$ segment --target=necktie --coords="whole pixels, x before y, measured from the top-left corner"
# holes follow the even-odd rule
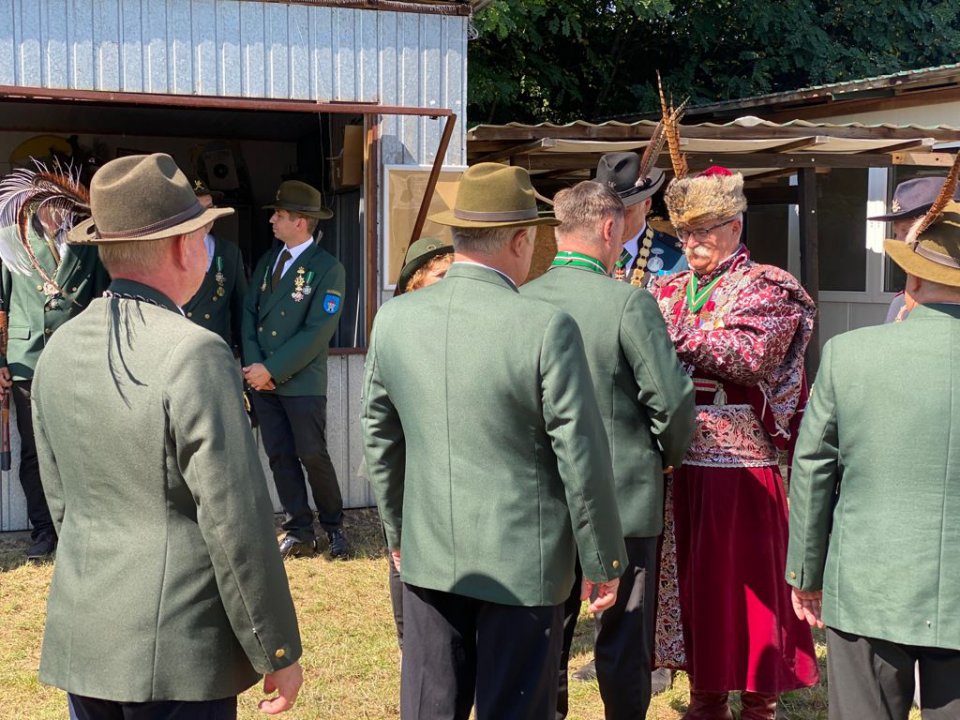
[[[288,250],[284,248],[280,255],[271,279],[271,291],[275,290],[279,283],[283,274],[284,266],[288,260],[290,260],[292,256]]]

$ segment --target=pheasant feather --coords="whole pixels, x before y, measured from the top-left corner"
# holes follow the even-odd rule
[[[637,184],[639,185],[645,182],[654,168],[665,143],[666,139],[664,124],[662,119],[656,126],[642,155],[640,163]]]
[[[918,242],[921,235],[942,216],[944,208],[954,197],[960,177],[960,153],[958,153],[954,161],[950,171],[936,199],[923,218],[912,226],[905,241],[910,245],[914,245]]]
[[[657,76],[662,118],[661,118],[675,176],[678,180],[684,178],[688,173],[688,166],[686,156],[680,150],[680,135],[679,124],[687,106],[687,99],[678,107],[673,107],[672,102],[668,108],[663,88],[661,78],[658,71]]]

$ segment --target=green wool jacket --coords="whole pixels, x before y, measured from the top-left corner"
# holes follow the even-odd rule
[[[244,364],[263,363],[278,386],[274,393],[286,396],[325,396],[327,391],[327,360],[329,343],[337,328],[345,286],[345,271],[341,263],[311,240],[312,246],[303,252],[283,276],[275,291],[270,290],[272,271],[283,246],[279,245],[262,257],[253,273],[250,287],[246,295],[242,327],[243,343]],[[303,280],[302,298],[298,300],[293,297],[297,290],[298,278]]]
[[[649,292],[583,268],[567,266],[553,268],[521,289],[521,294],[556,305],[574,317],[582,334],[599,408],[610,446],[620,518],[626,537],[656,537],[663,529],[664,466],[679,466],[693,434],[695,416],[693,384],[681,367],[655,300]]]
[[[271,500],[241,398],[242,389],[231,352],[218,337],[188,321],[167,297],[143,284],[117,280],[109,290],[146,298],[142,301],[101,297],[54,336],[38,363],[32,396],[36,438],[43,486],[60,540],[49,597],[39,679],[72,693],[117,701],[206,700],[233,696],[255,683],[259,676],[293,663],[302,654],[297,622],[275,536]]]
[[[823,621],[829,626],[849,633],[911,645],[960,649],[960,419],[960,305],[920,305],[901,323],[864,328],[834,337],[825,345],[820,368],[798,437],[790,486],[790,538],[787,561],[787,582],[803,590],[823,590]]]
[[[220,335],[232,350],[241,351],[241,327],[244,309],[244,301],[248,285],[240,251],[235,243],[215,237],[214,258],[197,293],[183,307],[184,314],[195,323]]]
[[[28,380],[32,378],[41,353],[55,331],[68,320],[80,313],[95,298],[102,294],[109,282],[109,277],[99,260],[97,248],[93,246],[68,246],[59,268],[51,251],[43,238],[31,223],[28,234],[30,244],[41,265],[65,293],[65,297],[52,300],[43,292],[44,282],[33,268],[29,276],[12,273],[4,266],[0,279],[4,307],[8,312],[9,339],[6,356],[0,355],[0,364],[9,367],[13,380]]]
[[[621,575],[626,560],[622,529],[616,507],[609,450],[597,406],[580,335],[571,317],[553,306],[521,296],[508,280],[490,268],[455,262],[442,282],[388,301],[377,314],[365,368],[361,421],[367,472],[378,503],[389,547],[402,549],[402,579],[410,584],[508,605],[543,606],[563,603],[572,588],[577,550],[586,577],[601,582]]]

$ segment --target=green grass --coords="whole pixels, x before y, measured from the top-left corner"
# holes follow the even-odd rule
[[[355,554],[348,562],[334,562],[322,557],[289,561],[286,566],[299,618],[304,649],[305,684],[296,707],[283,717],[309,719],[340,718],[381,720],[399,717],[399,659],[387,586],[387,570],[379,524],[372,510],[348,512],[346,526]],[[0,534],[0,669],[0,720],[61,720],[66,717],[64,693],[39,683],[37,676],[47,593],[53,564],[24,565],[22,557],[28,541],[25,533]],[[826,687],[822,684],[814,688],[788,694],[782,699],[779,717],[800,720],[826,719]],[[655,697],[647,717],[653,720],[677,720],[686,708],[688,684],[685,676],[679,672],[672,689]],[[602,706],[596,682],[571,683],[571,720],[603,720]],[[572,672],[589,660],[593,624],[585,620],[579,624],[570,666]],[[255,708],[262,695],[257,687],[240,696],[240,719],[264,717]],[[818,656],[823,664],[825,653],[821,634],[818,638]]]

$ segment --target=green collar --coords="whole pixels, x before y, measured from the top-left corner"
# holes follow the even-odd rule
[[[551,267],[573,267],[586,269],[599,274],[607,275],[608,273],[603,263],[599,260],[589,255],[581,253],[569,251],[559,251],[551,263]]]
[[[686,297],[689,313],[696,314],[707,303],[714,289],[725,274],[725,269],[702,288],[698,288],[699,280],[693,272],[687,286],[687,297]]]
[[[131,280],[119,278],[111,281],[108,291],[122,297],[146,301],[177,313],[181,313],[180,309],[173,301],[160,291],[147,285]]]

